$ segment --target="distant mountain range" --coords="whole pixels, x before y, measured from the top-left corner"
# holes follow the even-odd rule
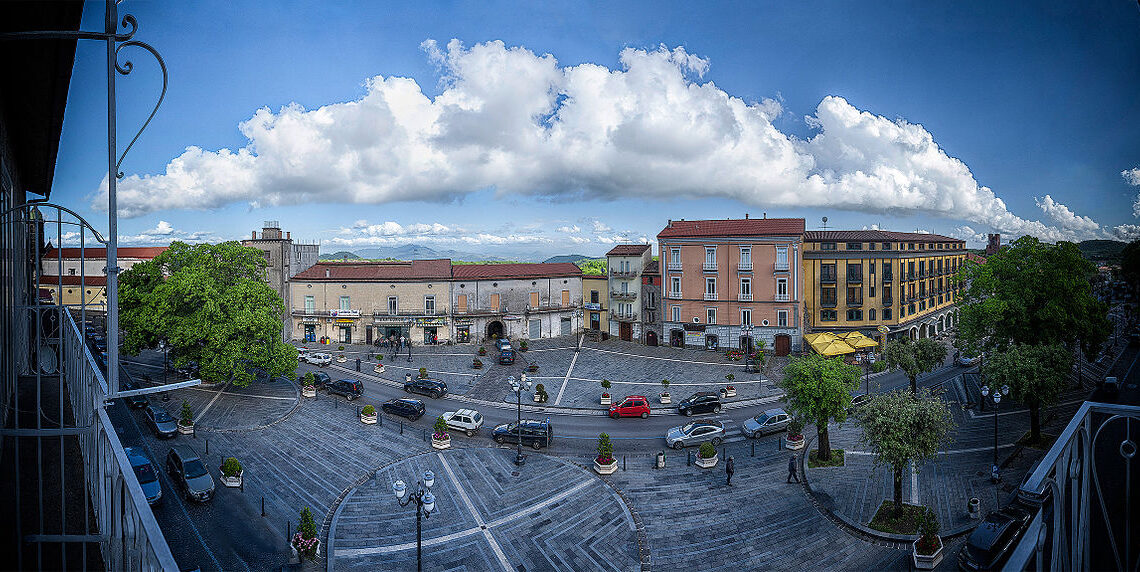
[[[1115,263],[1119,263],[1121,258],[1121,252],[1128,243],[1112,240],[1086,240],[1077,244],[1079,248],[1086,258],[1093,260]]]
[[[322,260],[373,259],[419,260],[432,259],[448,259],[459,261],[506,260],[502,258],[478,253],[454,250],[436,250],[422,245],[409,244],[393,247],[377,247],[361,249],[350,252],[342,251],[330,254],[322,254],[318,257]]]
[[[545,263],[576,263],[581,260],[594,258],[588,256],[577,254],[572,254],[568,255],[563,255],[553,256],[543,261]]]
[[[340,251],[335,253],[329,254],[323,254],[319,255],[319,260],[346,260],[359,259],[360,257],[356,255],[351,252],[345,251]]]

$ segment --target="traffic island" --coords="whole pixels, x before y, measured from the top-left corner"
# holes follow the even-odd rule
[[[842,449],[831,449],[831,458],[825,461],[818,460],[819,449],[809,451],[808,462],[808,468],[840,467],[844,466],[844,455],[845,451]]]

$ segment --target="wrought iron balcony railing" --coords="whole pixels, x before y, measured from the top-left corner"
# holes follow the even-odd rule
[[[703,270],[706,271],[717,271],[718,269],[717,264],[714,262],[705,262],[703,265]]]
[[[704,300],[709,301],[714,301],[718,300],[718,296],[717,293],[713,292],[713,293],[706,292],[704,295]]]
[[[611,291],[610,294],[611,298],[618,300],[623,300],[627,301],[636,299],[638,293],[635,291]]]
[[[753,264],[750,262],[738,262],[737,267],[738,271],[748,272],[753,270]]]

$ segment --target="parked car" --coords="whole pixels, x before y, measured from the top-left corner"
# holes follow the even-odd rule
[[[187,444],[178,444],[171,448],[167,457],[167,469],[176,484],[182,488],[187,499],[203,502],[209,501],[213,497],[215,490],[215,484],[205,465],[196,452]]]
[[[644,419],[648,417],[651,412],[648,399],[644,396],[640,395],[634,395],[632,396],[627,396],[622,402],[611,405],[609,409],[609,415],[615,419],[622,417],[636,416]]]
[[[144,410],[144,414],[148,422],[158,438],[173,438],[177,433],[177,421],[172,417],[162,408],[152,404],[148,404]]]
[[[1120,384],[1117,377],[1111,376],[1106,376],[1102,384],[1103,391],[1106,396],[1114,396],[1119,394]]]
[[[687,416],[691,416],[695,413],[720,413],[722,406],[719,395],[714,392],[698,392],[678,403],[678,412],[683,415]]]
[[[138,409],[146,407],[149,403],[149,400],[146,395],[133,395],[124,398],[124,400],[128,406],[133,409]],[[124,378],[121,383],[121,389],[124,391],[130,391],[140,389],[134,382],[129,379]]]
[[[162,497],[161,485],[157,477],[157,473],[154,465],[141,449],[127,446],[124,450],[146,498],[150,505],[156,504]]]
[[[324,366],[331,364],[332,360],[331,354],[323,353],[307,353],[301,356],[301,360],[311,365]]]
[[[495,342],[495,349],[500,352],[506,349],[512,349],[511,343],[508,339],[504,338],[498,338]]]
[[[463,432],[470,438],[481,429],[484,421],[482,416],[478,411],[470,409],[462,409],[452,412],[445,412],[442,416],[446,423],[449,429]]]
[[[515,357],[514,350],[508,347],[508,348],[502,350],[498,360],[501,365],[510,365],[514,363]]]
[[[392,399],[382,404],[381,409],[384,413],[401,416],[413,421],[417,420],[424,415],[426,408],[423,402],[417,399],[405,398],[401,399]]]
[[[315,378],[314,385],[318,388],[322,388],[331,382],[331,378],[327,373],[318,371],[316,372],[311,372]]]
[[[1016,542],[1024,532],[1032,516],[1029,511],[1015,503],[996,511],[989,513],[970,535],[958,555],[958,569],[973,571],[999,569],[1012,552]]]
[[[553,438],[553,430],[551,424],[546,420],[541,421],[535,420],[521,420],[521,432],[519,422],[506,423],[496,426],[492,433],[492,437],[496,443],[502,444],[507,443],[520,443],[520,434],[522,445],[528,445],[537,450],[550,445]]]
[[[969,367],[979,364],[981,360],[981,356],[971,356],[964,354],[959,353],[955,359],[955,363],[960,366]]]
[[[867,403],[871,398],[873,394],[865,393],[858,393],[854,395],[853,394],[851,403],[847,411],[848,415],[852,414],[860,407]]]
[[[337,394],[345,396],[347,400],[351,401],[363,395],[363,386],[362,382],[356,380],[342,379],[328,382],[323,386],[327,394]]]
[[[438,379],[422,378],[413,380],[404,384],[404,391],[410,393],[415,393],[430,396],[437,399],[442,397],[447,394],[448,389],[446,383]]]
[[[725,430],[723,423],[718,421],[705,419],[693,421],[683,426],[671,428],[666,434],[665,439],[668,446],[678,450],[688,446],[705,442],[711,442],[714,446],[718,445],[723,441]]]
[[[777,408],[769,409],[758,415],[752,418],[747,419],[742,425],[742,432],[746,437],[755,438],[768,434],[786,430],[791,421],[791,416],[782,409]]]

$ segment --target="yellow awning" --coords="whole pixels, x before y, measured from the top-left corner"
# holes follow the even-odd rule
[[[820,354],[826,356],[833,356],[854,353],[856,350],[842,340],[837,339],[826,343],[812,344],[812,347]]]
[[[817,333],[807,334],[803,336],[805,341],[813,345],[818,342],[824,342],[824,343],[833,341],[838,338],[834,333],[828,332]]]
[[[860,349],[879,346],[877,342],[861,333],[862,332],[850,332],[842,336],[844,341],[853,348]]]

